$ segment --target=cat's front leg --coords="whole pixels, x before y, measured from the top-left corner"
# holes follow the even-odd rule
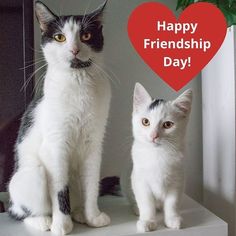
[[[180,197],[178,193],[174,191],[175,192],[170,192],[168,193],[164,202],[164,209],[165,219],[165,223],[168,228],[176,229],[180,229],[181,228],[182,218],[180,215]]]
[[[70,206],[69,189],[68,182],[69,178],[68,176],[69,160],[69,156],[67,151],[68,149],[64,142],[59,142],[59,137],[58,140],[53,140],[51,139],[44,142],[41,149],[41,154],[45,167],[47,171],[49,192],[52,204],[52,219],[51,232],[60,235],[64,235],[69,233],[72,231],[73,225],[70,214]]]
[[[101,163],[101,159],[102,139],[98,139],[89,141],[87,152],[85,155],[84,159],[80,166],[80,179],[82,190],[84,202],[84,217],[86,222],[89,226],[96,227],[102,227],[110,224],[110,220],[109,216],[99,210],[97,201],[99,189],[100,167]]]
[[[146,232],[153,231],[157,229],[156,210],[154,197],[151,191],[148,187],[146,183],[144,183],[139,177],[138,179],[133,176],[135,175],[132,175],[132,187],[135,195],[135,199],[136,199],[139,211],[139,219],[137,223],[137,231],[140,232]]]

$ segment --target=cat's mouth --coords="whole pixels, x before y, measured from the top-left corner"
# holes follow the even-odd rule
[[[79,69],[84,68],[91,66],[92,62],[92,60],[90,59],[86,61],[83,61],[77,58],[75,58],[71,60],[71,68],[75,69]]]

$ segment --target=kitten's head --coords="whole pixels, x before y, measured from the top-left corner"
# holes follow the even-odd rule
[[[57,16],[51,11],[41,2],[37,1],[35,6],[36,16],[40,25],[42,37],[42,46],[46,60],[50,66],[50,64],[58,66],[58,68],[64,67],[77,69],[84,68],[91,66],[91,62],[96,62],[99,58],[99,53],[102,51],[103,47],[102,18],[104,9],[107,1],[90,14],[71,16]]]
[[[142,85],[136,82],[134,93],[133,106],[133,134],[135,139],[143,143],[150,144],[156,146],[169,143],[176,144],[182,141],[184,137],[190,111],[191,111],[192,95],[192,90],[187,90],[173,101],[166,101],[162,99],[152,99],[151,97]]]

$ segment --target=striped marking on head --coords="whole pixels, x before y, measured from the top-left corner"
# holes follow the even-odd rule
[[[154,99],[150,105],[149,108],[151,110],[155,109],[156,107],[163,103],[165,103],[165,100],[163,99]]]

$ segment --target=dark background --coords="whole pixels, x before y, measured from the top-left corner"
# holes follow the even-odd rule
[[[0,191],[6,191],[9,179],[14,169],[14,146],[22,114],[33,96],[33,77],[25,90],[23,89],[25,81],[30,77],[34,69],[32,66],[23,69],[28,65],[32,64],[34,59],[33,9],[33,0],[1,0],[0,3],[0,79]]]

